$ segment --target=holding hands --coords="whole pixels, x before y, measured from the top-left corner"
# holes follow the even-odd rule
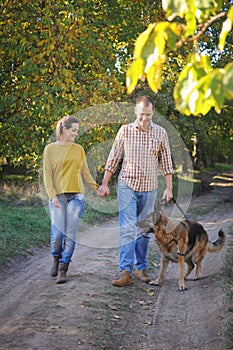
[[[110,193],[109,187],[106,185],[102,184],[98,189],[97,191],[97,195],[102,198],[104,198],[104,197],[109,195]]]
[[[110,193],[109,187],[108,185],[110,180],[112,176],[112,172],[111,172],[107,170],[106,170],[104,174],[102,185],[100,185],[97,191],[97,195],[102,198],[104,198],[104,197],[109,195]]]

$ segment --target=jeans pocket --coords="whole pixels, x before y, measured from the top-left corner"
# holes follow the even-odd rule
[[[84,201],[85,199],[85,195],[83,193],[79,193],[75,195],[75,198],[80,201]]]

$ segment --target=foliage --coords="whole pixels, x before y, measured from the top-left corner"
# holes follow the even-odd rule
[[[145,19],[141,14],[143,9],[147,19],[148,5],[144,9],[144,3],[129,4],[125,1],[58,0],[54,2],[44,0],[34,1],[4,0],[0,5],[0,57],[1,77],[0,118],[1,146],[0,163],[16,166],[20,164],[33,170],[38,168],[40,157],[46,141],[54,128],[54,124],[62,115],[74,113],[91,105],[124,99],[124,77],[126,57],[131,49],[131,38],[135,38],[145,25]]]
[[[185,37],[184,27],[190,31],[193,25],[194,19],[185,14],[184,18],[177,17],[165,19],[179,4],[183,4],[182,11],[194,1],[166,1],[167,13],[162,9],[166,2],[149,0],[136,1],[120,0],[81,0],[59,0],[55,1],[40,0],[36,2],[31,0],[3,0],[0,4],[0,65],[1,73],[0,118],[0,170],[20,172],[19,167],[31,174],[37,175],[43,150],[55,127],[57,121],[63,114],[76,114],[81,123],[82,132],[79,140],[87,151],[100,143],[106,155],[106,150],[103,144],[108,140],[112,141],[120,124],[116,123],[116,110],[109,108],[107,117],[97,119],[91,107],[127,101],[134,103],[137,96],[143,93],[151,95],[155,101],[159,113],[166,115],[182,136],[191,153],[193,145],[192,140],[193,130],[197,133],[198,139],[202,140],[207,159],[217,160],[232,161],[232,132],[230,118],[233,106],[231,102],[225,100],[220,118],[212,109],[207,114],[209,122],[196,118],[187,118],[174,107],[173,88],[182,69],[186,64],[187,52],[195,53],[194,36]],[[198,54],[208,52],[211,64],[214,68],[207,74],[212,74],[216,92],[214,96],[221,102],[221,90],[216,89],[220,75],[215,73],[222,67],[227,67],[232,60],[232,31],[227,34],[231,18],[221,17],[206,28],[204,23],[209,23],[207,18],[214,19],[219,15],[214,15],[218,1],[213,1],[211,10],[205,7],[210,1],[204,0],[202,12],[207,9],[207,17],[196,19],[197,31],[201,35],[197,42]],[[151,34],[159,48],[160,59],[156,79],[152,84],[160,84],[161,88],[155,95],[146,82],[141,82],[129,97],[125,89],[125,74],[132,61],[134,43],[139,34],[145,30],[149,24],[155,22],[159,25],[150,25]],[[145,45],[138,39],[145,60],[148,52],[153,49],[153,43],[143,34]],[[221,36],[221,44],[223,51],[216,50],[222,26],[221,19],[225,22]],[[102,169],[106,158],[98,160],[98,171]],[[229,11],[229,2],[225,1],[223,11]],[[207,89],[208,81],[199,86]],[[158,29],[164,36],[158,37]],[[197,74],[204,70],[199,66]],[[185,78],[179,84],[186,85]],[[173,46],[178,43],[182,44],[178,48]],[[213,144],[218,151],[213,153]],[[205,109],[210,108],[207,102]],[[191,62],[196,59],[191,56]],[[182,102],[184,108],[188,107]]]
[[[233,134],[232,125],[229,121],[231,117],[231,109],[230,107],[225,107],[220,115],[214,111],[210,111],[205,118],[181,115],[181,114],[171,108],[168,112],[168,118],[176,127],[182,136],[186,145],[188,148],[193,159],[194,166],[198,168],[201,166],[207,167],[208,166],[212,166],[218,161],[229,163],[229,164],[233,162],[232,150],[233,144]],[[194,147],[196,147],[196,154],[194,154]]]
[[[134,60],[127,72],[127,83],[128,93],[131,93],[137,85],[139,79],[144,80],[146,79],[151,89],[156,93],[162,88],[164,65],[172,64],[170,53],[175,51],[177,56],[181,56],[185,54],[187,61],[179,75],[178,80],[174,89],[174,97],[177,110],[186,115],[206,115],[213,107],[217,113],[220,113],[222,107],[227,99],[233,99],[233,63],[231,62],[220,68],[212,68],[210,57],[206,54],[201,53],[201,38],[208,30],[211,37],[211,26],[214,22],[219,21],[224,17],[224,21],[220,27],[219,41],[214,51],[212,47],[212,52],[217,55],[223,53],[224,49],[229,50],[233,47],[230,38],[233,20],[233,7],[221,0],[163,0],[162,3],[167,20],[149,24],[148,28],[137,38],[134,50]]]

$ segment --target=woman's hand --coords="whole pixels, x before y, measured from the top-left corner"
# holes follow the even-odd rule
[[[51,201],[53,205],[57,208],[60,208],[60,204],[57,198],[58,197],[54,197]]]

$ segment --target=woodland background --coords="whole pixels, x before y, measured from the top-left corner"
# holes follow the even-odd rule
[[[198,48],[199,53],[208,53],[213,68],[220,68],[233,61],[233,34],[231,29],[226,38],[223,51],[217,50],[222,24],[226,18],[222,17],[215,21],[203,31],[195,46],[191,40],[169,54],[169,60],[163,61],[163,80],[158,93],[153,92],[146,81],[140,81],[129,95],[126,88],[126,75],[133,61],[135,41],[150,23],[166,21],[161,1],[143,0],[138,1],[114,0],[107,1],[101,0],[81,0],[31,1],[5,0],[0,3],[0,66],[1,70],[0,121],[0,166],[1,176],[14,173],[27,175],[33,178],[38,175],[43,150],[59,118],[64,115],[71,114],[79,115],[86,108],[103,104],[127,102],[134,103],[138,95],[148,94],[154,99],[158,112],[170,121],[184,140],[196,168],[212,166],[217,162],[229,164],[233,162],[233,126],[232,122],[233,102],[230,98],[225,100],[219,114],[213,108],[205,115],[185,115],[180,113],[174,105],[173,90],[182,69],[187,64],[187,55]],[[94,145],[114,137],[119,125],[111,122],[111,114],[108,125],[95,125],[93,121],[94,128],[81,136],[78,140],[84,147],[86,151]],[[230,10],[231,1],[202,0],[202,3],[213,7],[217,2],[219,12]],[[192,0],[183,0],[183,4],[188,6]],[[81,123],[85,123],[85,118],[81,119]]]

